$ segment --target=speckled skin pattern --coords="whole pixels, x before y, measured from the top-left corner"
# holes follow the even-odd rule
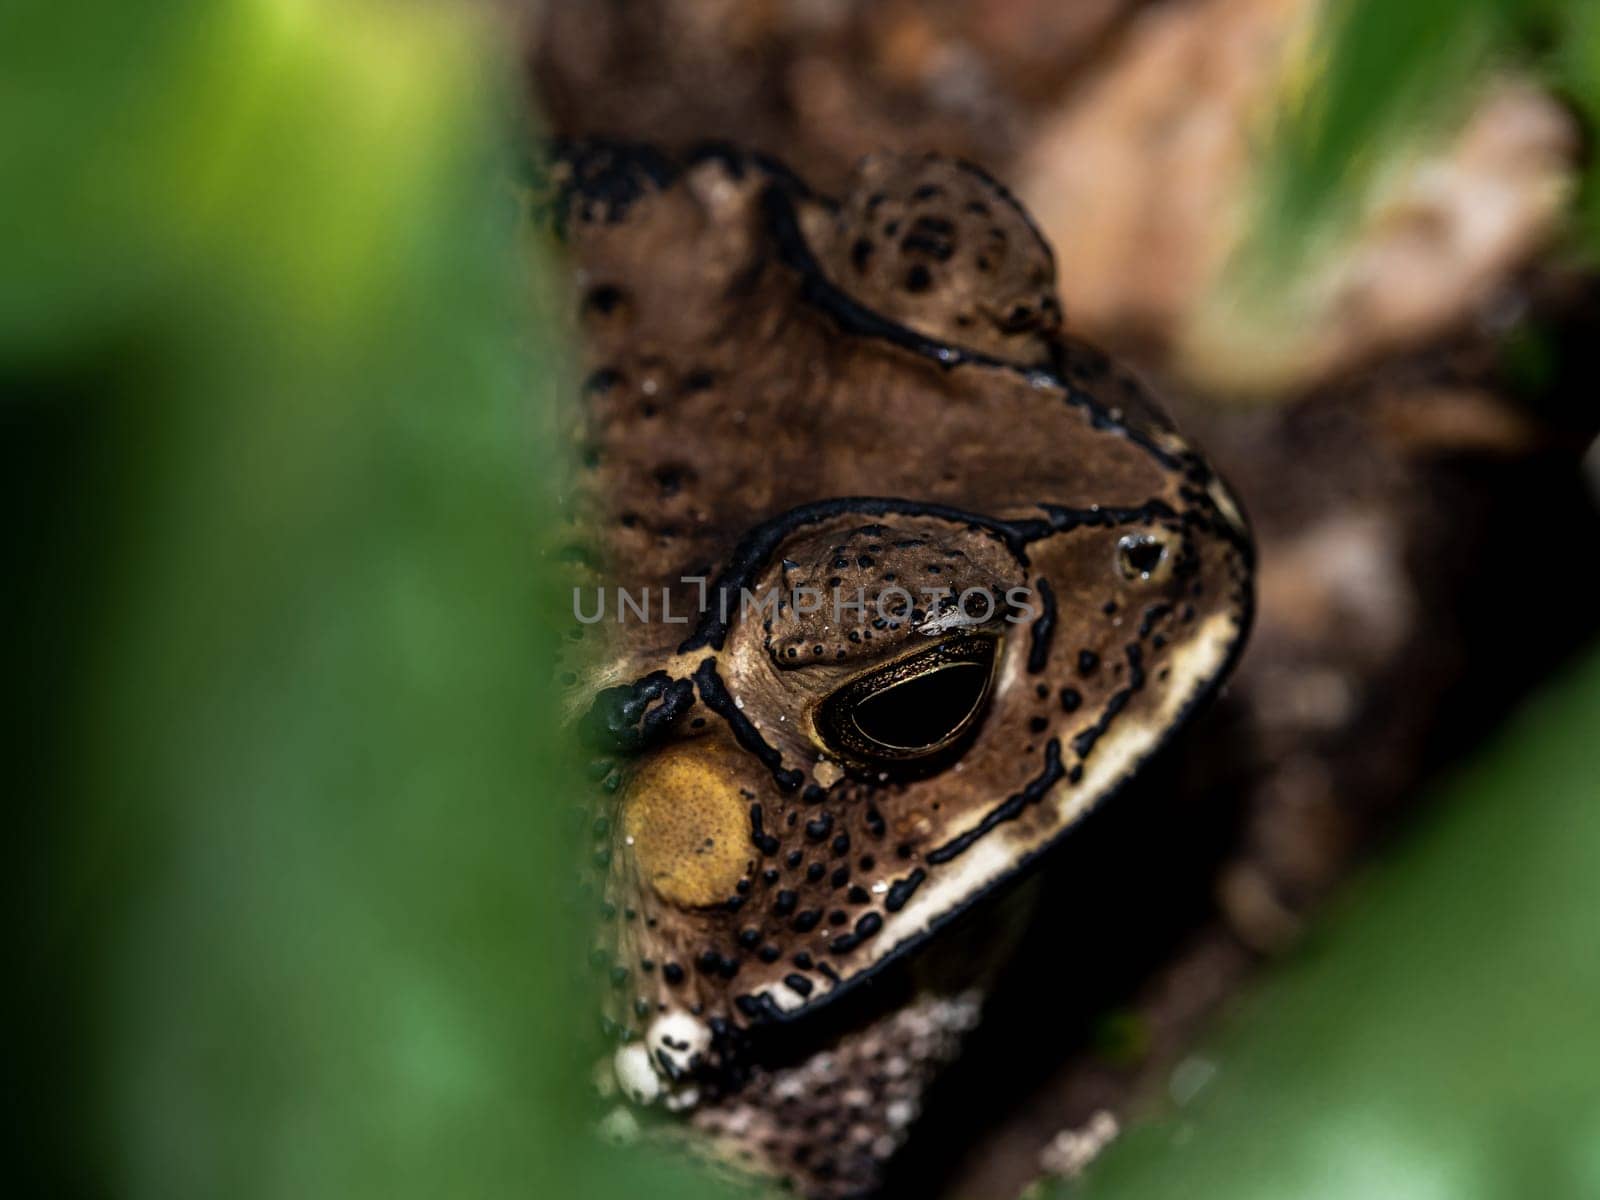
[[[1251,606],[1249,533],[1229,492],[1130,374],[1062,333],[1052,254],[1010,194],[976,168],[942,159],[871,158],[841,202],[815,195],[779,165],[718,148],[674,162],[642,147],[587,143],[560,148],[551,167],[553,218],[571,256],[585,361],[581,403],[571,421],[581,468],[571,506],[580,606],[603,619],[575,625],[567,681],[573,718],[596,748],[591,854],[599,966],[618,1097],[684,1114],[715,1154],[819,1196],[869,1192],[915,1114],[920,1093],[978,1016],[979,992],[922,986],[785,1062],[768,1055],[774,1031],[808,1028],[907,955],[964,957],[946,923],[1019,874],[1140,769],[1228,673],[1245,634]],[[955,698],[889,687],[941,671],[971,691]],[[804,588],[866,601],[863,613],[806,605]],[[877,744],[863,704],[914,727]],[[648,600],[648,620],[616,604],[617,587]],[[1062,915],[1063,970],[1069,968],[1075,914]]]

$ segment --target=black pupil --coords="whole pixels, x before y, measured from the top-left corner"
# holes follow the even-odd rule
[[[916,750],[937,745],[958,730],[981,702],[986,688],[989,666],[973,662],[954,662],[929,673],[889,687],[864,699],[855,707],[852,718],[860,733],[871,741],[889,749]]]
[[[1128,539],[1123,546],[1124,558],[1132,572],[1142,575],[1148,575],[1154,572],[1160,564],[1164,553],[1164,544],[1154,539],[1141,537]]]

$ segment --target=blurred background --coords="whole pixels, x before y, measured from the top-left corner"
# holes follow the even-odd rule
[[[539,316],[562,280],[557,250],[528,229],[516,182],[538,130],[646,138],[672,148],[724,137],[776,154],[821,189],[840,188],[859,155],[883,148],[957,152],[1012,184],[1056,247],[1068,325],[1138,364],[1242,494],[1261,541],[1260,621],[1234,685],[1163,772],[1050,864],[1042,904],[974,1042],[939,1090],[892,1186],[901,1195],[1440,1197],[1600,1197],[1600,608],[1592,566],[1600,541],[1596,121],[1600,119],[1600,8],[1583,0],[934,0],[694,0],[441,6],[356,0],[174,0],[152,11],[96,0],[14,0],[0,17],[0,379],[4,379],[8,716],[11,1120],[25,1194],[84,1196],[706,1195],[724,1185],[588,1138],[593,1025],[569,894],[567,751],[547,679],[551,634],[565,601],[534,549],[556,516],[565,450],[548,431],[564,384],[563,329]],[[1064,1008],[1036,985],[1056,912],[1086,904],[1102,914]]]

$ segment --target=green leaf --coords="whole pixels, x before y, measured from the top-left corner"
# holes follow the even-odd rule
[[[1080,1184],[1051,1186],[1044,1194],[1110,1200],[1200,1196],[1366,1200],[1373,1196],[1450,1200],[1573,1200],[1600,1195],[1600,816],[1600,784],[1593,766],[1594,733],[1600,726],[1600,655],[1593,655],[1565,684],[1531,705],[1478,762],[1451,783],[1313,939],[1233,1012],[1225,1033],[1174,1073],[1175,1093],[1199,1093],[1171,1114],[1137,1127],[1110,1148]]]
[[[559,526],[555,486],[565,465],[550,417],[565,358],[527,302],[528,252],[510,179],[515,148],[501,114],[513,73],[470,8],[341,0],[131,5],[107,2],[8,10],[5,136],[15,174],[7,190],[0,343],[8,400],[9,623],[26,634],[7,672],[31,705],[9,755],[30,786],[17,857],[16,951],[29,1007],[15,1019],[30,1127],[22,1177],[42,1194],[183,1197],[706,1196],[690,1169],[604,1148],[588,1133],[596,1113],[588,1074],[601,1049],[581,949],[570,819],[580,793],[553,686],[556,630],[570,612],[538,550]]]

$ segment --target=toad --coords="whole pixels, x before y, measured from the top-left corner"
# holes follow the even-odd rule
[[[644,146],[586,142],[559,147],[551,167],[553,219],[571,254],[584,364],[580,402],[570,420],[579,466],[570,501],[575,581],[568,706],[595,753],[587,829],[599,989],[613,1051],[604,1069],[617,1127],[676,1125],[713,1156],[820,1197],[870,1192],[915,1117],[923,1091],[979,1016],[982,967],[1004,944],[962,918],[1022,876],[1139,772],[1225,679],[1246,634],[1251,606],[1251,535],[1229,490],[1130,372],[1063,331],[1053,255],[1015,198],[977,167],[935,156],[869,158],[841,200],[816,194],[777,162],[716,146],[673,159]],[[1070,959],[1074,914],[1062,914],[1062,955]]]

